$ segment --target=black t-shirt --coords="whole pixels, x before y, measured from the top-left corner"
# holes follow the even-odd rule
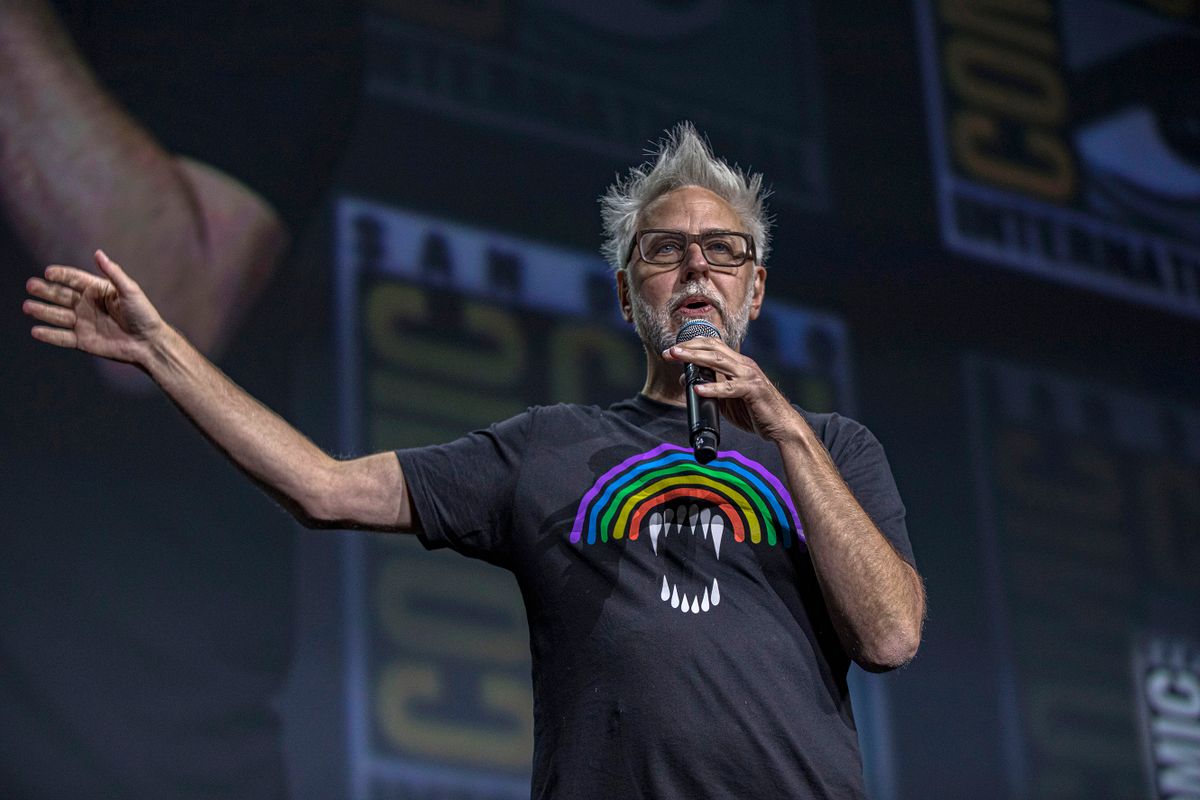
[[[278,797],[286,793],[280,730],[273,703],[285,677],[290,651],[294,531],[289,519],[222,459],[163,396],[112,391],[87,357],[33,341],[16,295],[10,294],[0,312],[4,341],[0,358],[0,465],[5,490],[0,528],[0,797],[114,797],[128,798]],[[200,160],[236,178],[269,200],[295,236],[315,209],[348,132],[361,81],[359,15],[353,3],[329,1],[257,3],[120,3],[68,0],[58,4],[62,18],[103,85],[168,151]],[[284,258],[274,285],[252,311],[221,366],[270,405],[286,408],[288,342],[297,318],[285,292],[300,283],[293,261]],[[43,267],[24,251],[0,213],[0,272],[14,288]]]
[[[531,633],[535,711],[534,798],[711,798],[740,797],[851,798],[864,796],[861,761],[846,679],[849,661],[832,626],[806,550],[799,516],[785,484],[778,447],[726,424],[719,458],[702,467],[686,447],[686,412],[639,396],[606,409],[568,405],[540,407],[446,445],[397,452],[428,547],[448,547],[513,571],[523,594]],[[802,413],[824,443],[855,496],[903,558],[913,561],[900,500],[881,446],[865,427],[841,415]]]

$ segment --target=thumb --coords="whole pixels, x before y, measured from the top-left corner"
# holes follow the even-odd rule
[[[136,292],[139,288],[134,280],[128,276],[118,264],[107,256],[103,250],[97,249],[94,254],[95,261],[103,274],[115,285],[121,295],[126,295]]]

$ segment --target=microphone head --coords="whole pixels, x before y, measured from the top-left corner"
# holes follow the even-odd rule
[[[697,319],[693,319],[685,323],[678,331],[675,343],[678,344],[700,337],[714,337],[718,339],[722,339],[719,329],[711,323],[705,320]]]

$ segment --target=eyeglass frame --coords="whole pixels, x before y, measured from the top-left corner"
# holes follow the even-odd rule
[[[720,269],[728,267],[738,271],[748,260],[757,264],[757,254],[755,241],[752,234],[744,232],[728,230],[713,230],[695,234],[675,229],[643,229],[635,232],[625,260],[627,264],[636,250],[641,261],[652,266],[669,266],[674,267],[686,260],[687,252],[693,242],[699,245],[702,256],[709,266]],[[702,242],[703,237],[730,234],[739,236],[744,238],[748,246],[742,260],[736,264],[713,264],[709,259]],[[678,260],[673,262],[650,262],[641,250],[641,241],[643,234],[658,233],[676,234],[683,237],[684,243]]]

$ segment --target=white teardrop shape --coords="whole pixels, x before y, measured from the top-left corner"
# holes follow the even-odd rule
[[[664,574],[663,580],[663,584],[662,589],[660,595],[662,601],[667,601],[670,597],[670,590],[666,576]]]
[[[681,609],[683,613],[688,613],[690,609],[688,599],[686,593],[683,597],[681,605]]]
[[[673,608],[678,608],[680,601],[676,585],[673,587],[671,597],[671,604]]]
[[[710,526],[710,519],[712,515],[711,508],[707,507],[700,512],[700,521],[703,533],[706,539],[708,534]]]
[[[676,516],[677,528],[679,532],[683,532],[686,522],[687,509],[686,505],[680,504],[676,511]]]
[[[711,529],[712,539],[717,559],[719,560],[720,556],[720,550],[724,528],[724,518],[718,514],[714,514],[711,523]]]
[[[693,534],[700,533],[697,523],[698,521],[698,507],[695,503],[689,506],[688,515],[688,526],[691,530]]]
[[[720,594],[717,579],[714,577],[712,586],[711,599],[712,605],[715,606],[719,604],[720,600]]]
[[[692,613],[698,614],[700,606],[698,597],[692,597],[691,609]]]
[[[656,511],[651,514],[650,518],[648,531],[651,539],[653,552],[657,555],[657,541],[663,527],[663,517],[660,512]]]
[[[702,601],[701,602],[701,609],[705,612],[709,611],[710,607],[710,601],[708,589],[706,588],[704,592]]]

